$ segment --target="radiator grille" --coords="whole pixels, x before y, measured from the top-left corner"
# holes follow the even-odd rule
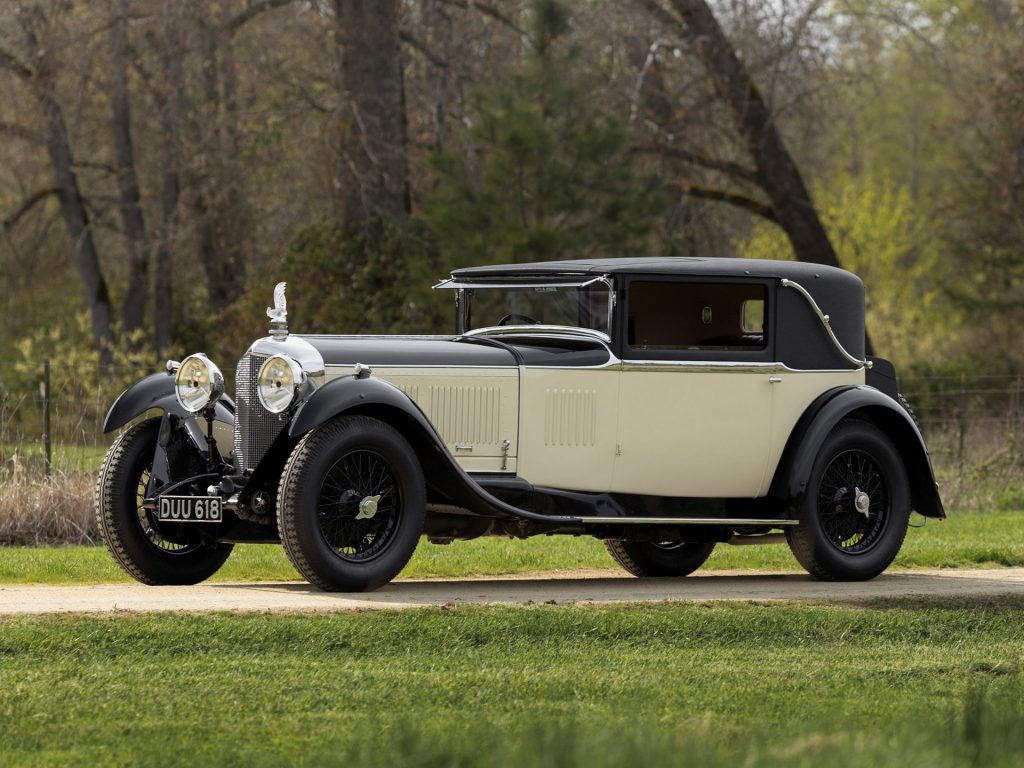
[[[276,415],[266,410],[259,401],[256,389],[256,382],[259,370],[268,357],[261,355],[246,355],[240,360],[236,372],[236,415],[234,441],[235,462],[236,470],[242,473],[250,473],[260,461],[283,428],[283,424]]]

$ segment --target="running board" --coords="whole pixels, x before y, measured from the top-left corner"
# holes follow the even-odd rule
[[[757,519],[735,518],[689,518],[667,517],[591,517],[578,517],[580,522],[587,524],[623,524],[688,525],[729,526],[761,526],[778,527],[795,526],[799,524],[799,520],[787,519]]]

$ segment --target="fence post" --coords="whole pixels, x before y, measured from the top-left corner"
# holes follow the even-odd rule
[[[959,480],[961,487],[963,482],[965,458],[965,434],[967,427],[967,403],[966,372],[961,372],[961,385],[959,415],[959,441],[958,450]]]
[[[50,362],[47,358],[43,365],[42,399],[43,415],[44,448],[45,454],[45,473],[47,477],[51,474],[52,464],[51,421],[51,402],[50,371]]]

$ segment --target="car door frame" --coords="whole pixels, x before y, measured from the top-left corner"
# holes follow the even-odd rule
[[[773,435],[773,385],[780,367],[775,356],[778,281],[771,278],[701,275],[631,274],[619,276],[613,349],[620,362],[617,454],[612,474],[613,492],[680,497],[750,498],[762,495],[770,483],[768,461]],[[637,282],[758,285],[765,289],[764,347],[756,350],[639,350],[627,344],[630,287]]]

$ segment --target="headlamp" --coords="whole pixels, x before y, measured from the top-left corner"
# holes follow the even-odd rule
[[[298,362],[286,355],[274,355],[266,360],[262,366],[257,377],[257,391],[260,402],[269,412],[277,414],[284,412],[292,403],[304,376],[302,369]]]
[[[196,413],[221,397],[224,391],[224,379],[220,369],[201,352],[190,356],[183,360],[175,376],[175,391],[178,402],[187,412]]]

